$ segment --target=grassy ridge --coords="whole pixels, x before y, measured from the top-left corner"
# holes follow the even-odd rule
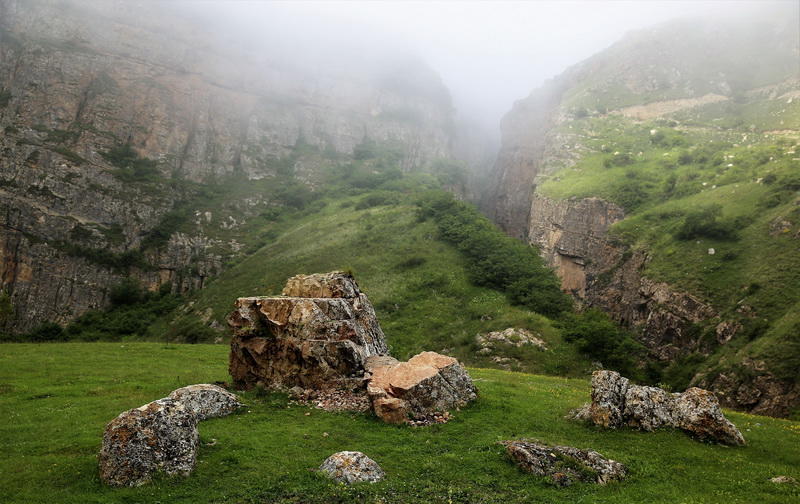
[[[800,486],[771,484],[768,479],[782,473],[800,479],[800,423],[728,412],[728,417],[741,428],[749,444],[741,449],[699,443],[678,432],[604,431],[563,420],[564,413],[589,399],[586,380],[546,377],[482,369],[470,369],[481,391],[478,402],[462,411],[447,425],[413,429],[382,424],[368,415],[328,413],[290,405],[284,396],[246,394],[247,412],[203,422],[197,469],[189,478],[161,479],[136,489],[111,489],[98,480],[96,457],[105,423],[122,411],[160,397],[182,385],[226,379],[227,348],[219,345],[167,345],[156,343],[71,343],[63,344],[0,344],[0,475],[0,502],[128,503],[133,502],[216,503],[330,503],[343,502],[444,503],[602,502],[781,503],[800,498]],[[626,464],[632,473],[627,481],[602,487],[582,483],[561,490],[524,473],[505,460],[497,441],[520,436],[590,448]],[[312,471],[329,455],[340,450],[360,450],[378,461],[387,473],[385,482],[348,488],[330,482]]]

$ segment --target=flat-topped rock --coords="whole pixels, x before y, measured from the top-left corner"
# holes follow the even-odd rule
[[[292,297],[325,298],[357,298],[361,293],[352,275],[344,272],[331,272],[322,274],[298,275],[290,278],[282,291],[282,295]]]
[[[243,406],[236,395],[219,386],[211,384],[195,384],[174,390],[168,397],[182,403],[186,409],[196,415],[198,421],[229,415],[238,409]]]
[[[670,393],[660,388],[634,385],[615,371],[600,370],[593,373],[592,380],[591,404],[577,413],[576,418],[585,419],[603,427],[612,428],[627,426],[649,431],[662,427],[673,427],[681,429],[702,440],[709,440],[731,445],[744,445],[745,441],[739,430],[722,414],[717,398],[712,392],[698,388],[691,388],[682,393]]]
[[[413,357],[406,362],[388,361],[381,363],[376,362],[370,368],[371,375],[367,387],[373,410],[378,417],[389,423],[402,423],[410,419],[423,419],[436,413],[445,412],[464,405],[476,399],[477,391],[471,379],[464,368],[456,359],[433,352],[424,352]]]
[[[385,338],[367,296],[360,291],[351,275],[335,272],[316,275],[299,275],[288,280],[283,292],[292,296],[238,298],[227,321],[234,330],[231,346],[229,371],[237,386],[247,388],[257,385],[268,387],[290,388],[296,386],[313,389],[354,387],[361,384],[367,358],[388,353]]]

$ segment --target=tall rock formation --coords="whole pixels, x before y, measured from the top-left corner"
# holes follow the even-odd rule
[[[365,141],[396,145],[402,168],[411,171],[450,154],[453,107],[437,75],[420,61],[387,57],[380,66],[365,68],[352,61],[343,70],[334,62],[317,68],[293,61],[279,48],[244,47],[231,36],[169,2],[0,0],[0,255],[0,288],[12,296],[15,318],[0,330],[25,331],[46,320],[63,322],[88,309],[106,305],[106,289],[127,274],[137,277],[153,289],[164,283],[179,291],[202,286],[206,278],[217,274],[238,245],[228,237],[218,239],[214,230],[227,230],[274,204],[260,196],[239,202],[232,221],[217,223],[213,215],[197,216],[202,223],[179,231],[159,227],[183,201],[183,193],[194,190],[190,182],[220,181],[229,176],[265,180],[287,170],[312,189],[327,161],[294,156],[294,166],[281,167],[301,147],[336,156],[349,156]],[[157,248],[148,237],[163,234]]]

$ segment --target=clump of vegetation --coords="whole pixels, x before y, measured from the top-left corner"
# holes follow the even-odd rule
[[[560,323],[564,339],[577,345],[578,350],[594,359],[598,360],[607,368],[616,370],[629,377],[642,378],[641,373],[635,366],[644,353],[644,348],[633,338],[631,334],[614,323],[605,313],[595,309],[590,309],[582,313],[567,316]]]
[[[115,147],[106,152],[101,154],[106,161],[119,168],[112,173],[121,180],[127,182],[154,182],[159,180],[161,176],[157,161],[140,157],[130,144],[124,144]]]
[[[735,240],[738,238],[734,222],[726,222],[719,219],[722,212],[722,206],[715,204],[687,213],[679,229],[675,234],[676,238],[683,240],[689,240],[703,237],[721,240]]]
[[[0,90],[0,108],[5,108],[9,104],[12,97],[11,93],[7,89],[3,88],[1,89]]]
[[[448,192],[434,191],[425,194],[418,202],[420,221],[430,218],[435,221],[443,240],[453,245],[463,253],[468,260],[470,277],[478,285],[492,287],[507,293],[512,302],[547,316],[557,316],[572,309],[570,298],[560,290],[560,283],[553,271],[546,266],[536,249],[505,235],[493,225],[472,206],[457,200]]]

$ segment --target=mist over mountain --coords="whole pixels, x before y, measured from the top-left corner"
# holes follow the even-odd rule
[[[797,495],[798,453],[790,447],[800,413],[800,5],[793,1],[551,2],[242,2],[85,0],[0,0],[0,362],[0,414],[6,422],[0,483],[9,502],[171,501],[182,502],[508,502],[595,500],[624,502],[786,502]],[[334,450],[367,450],[387,471],[358,459],[380,483],[350,487],[326,480],[316,469]],[[203,423],[168,391],[177,388],[235,410],[238,393],[248,412]],[[150,475],[178,471],[185,480]],[[114,457],[141,457],[132,465]]]

